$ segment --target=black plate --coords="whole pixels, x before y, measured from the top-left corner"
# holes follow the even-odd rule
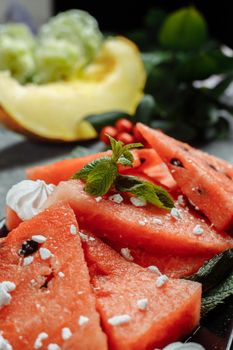
[[[231,297],[222,305],[211,312],[205,319],[201,320],[201,324],[199,328],[184,342],[196,342],[200,344],[207,350],[233,350],[233,298]],[[6,237],[8,232],[5,225],[5,221],[3,218],[0,222],[0,238]]]

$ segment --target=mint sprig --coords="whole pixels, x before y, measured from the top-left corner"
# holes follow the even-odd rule
[[[201,310],[202,316],[206,316],[210,311],[220,304],[224,303],[227,298],[233,295],[233,249],[229,249],[215,256],[201,267],[198,272],[193,275],[185,278],[187,279],[201,283],[202,283],[203,294],[202,297],[202,303]]]
[[[118,141],[108,135],[112,151],[112,156],[110,157],[105,156],[92,161],[82,168],[82,169],[72,176],[72,179],[79,179],[86,182],[84,189],[87,193],[93,196],[104,196],[111,188],[115,188],[119,192],[128,192],[133,194],[160,208],[171,209],[174,205],[173,199],[166,190],[149,182],[140,179],[134,176],[121,175],[118,171],[118,165],[128,166],[132,167],[134,159],[133,155],[129,150],[144,146],[140,143],[134,143],[125,145],[120,141]]]
[[[161,187],[149,182],[141,180],[139,178],[132,176],[128,176],[118,175],[115,183],[115,187],[117,191],[122,192],[129,192],[135,195],[139,198],[141,198],[154,205],[160,208],[169,209],[175,206],[172,197],[168,193],[168,192]]]

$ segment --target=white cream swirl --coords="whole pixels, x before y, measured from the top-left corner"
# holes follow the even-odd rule
[[[48,184],[41,180],[31,181],[33,180],[24,180],[11,187],[7,194],[6,199],[6,203],[8,207],[15,211],[19,218],[24,221],[30,219],[39,213],[42,209],[47,199],[53,191],[56,185]]]
[[[187,343],[175,342],[166,346],[163,350],[205,350],[205,348],[201,345],[197,343],[191,342]]]

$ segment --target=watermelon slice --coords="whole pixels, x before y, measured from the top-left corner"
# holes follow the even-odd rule
[[[83,246],[86,260],[88,265],[92,282],[97,300],[97,309],[101,316],[102,325],[104,330],[108,336],[109,348],[113,350],[133,350],[137,349],[144,350],[151,350],[155,348],[161,348],[174,341],[190,333],[198,324],[200,315],[201,285],[190,281],[169,279],[149,270],[127,261],[116,252],[94,236],[86,238]]]
[[[134,159],[133,168],[119,166],[119,172],[137,176],[139,174],[147,178],[147,180],[154,181],[163,185],[170,189],[176,187],[176,184],[168,169],[156,152],[152,149],[141,149],[133,151]],[[60,181],[68,180],[72,175],[88,163],[95,159],[105,156],[111,155],[111,151],[105,152],[78,158],[67,159],[43,166],[38,166],[27,169],[27,178],[31,180],[35,180],[39,179],[44,181],[49,184],[53,184],[57,185]]]
[[[100,327],[99,317],[95,308],[95,299],[91,290],[88,271],[85,263],[80,241],[76,219],[72,210],[68,205],[60,202],[32,219],[23,223],[15,230],[11,231],[0,248],[0,282],[9,281],[16,284],[4,304],[4,299],[0,296],[1,311],[0,316],[0,328],[3,336],[15,350],[20,349],[28,350],[37,349],[46,350],[49,344],[57,344],[63,349],[76,350],[76,343],[82,350],[97,349],[101,350],[107,349],[106,338]]]
[[[209,219],[218,230],[232,230],[233,224],[233,166],[218,158],[197,150],[186,144],[175,140],[159,131],[150,128],[142,124],[136,126],[143,136],[158,153],[171,170],[172,174],[181,190]]]
[[[139,176],[139,174],[147,175],[147,180],[151,180],[166,187],[171,190],[175,189],[177,185],[174,179],[170,173],[166,165],[162,160],[154,149],[150,148],[143,148],[145,149],[134,150],[133,153],[135,161],[133,168],[126,168],[122,167],[121,172],[130,175]]]
[[[77,158],[66,159],[47,165],[36,166],[31,168],[27,169],[26,174],[28,179],[32,180],[36,180],[38,179],[43,180],[47,183],[57,185],[61,181],[68,180],[71,176],[82,168],[88,163],[96,159],[104,156],[111,155],[111,152],[103,152],[99,153],[93,154],[83,157]]]
[[[173,217],[168,211],[149,205],[139,208],[128,202],[126,196],[123,202],[119,204],[109,200],[107,196],[101,199],[90,196],[84,191],[82,182],[77,180],[73,180],[66,182],[62,182],[54,191],[47,201],[46,206],[50,206],[56,202],[61,200],[68,201],[76,213],[80,227],[91,231],[110,240],[119,242],[126,246],[145,249],[146,251],[171,253],[188,256],[198,254],[209,255],[217,253],[233,246],[233,239],[224,234],[218,234],[205,223],[204,220],[193,216],[190,212],[188,208],[183,208],[177,204],[177,209],[173,211]],[[202,230],[202,234],[196,234],[198,228]],[[179,217],[174,215],[179,213]]]
[[[151,253],[139,248],[126,247],[119,243],[110,241],[106,241],[106,243],[128,260],[133,262],[141,266],[146,268],[152,266],[157,267],[161,273],[166,275],[172,278],[180,278],[192,275],[207,261],[213,256],[202,256],[199,255],[195,256],[181,256],[173,254],[166,254],[159,252],[155,253]]]

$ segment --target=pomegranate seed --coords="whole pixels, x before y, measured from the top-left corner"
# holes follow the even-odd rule
[[[110,144],[110,143],[109,139],[107,135],[112,136],[110,137],[116,138],[117,134],[117,129],[114,127],[110,126],[107,126],[103,127],[100,133],[100,140],[106,144]]]
[[[115,125],[117,129],[118,132],[120,133],[124,132],[131,133],[133,129],[133,123],[130,121],[124,118],[122,118],[118,120],[117,121]]]
[[[121,132],[123,133],[119,133],[117,136],[117,140],[123,142],[125,144],[129,144],[134,142],[134,138],[133,135],[130,134],[126,132]]]

